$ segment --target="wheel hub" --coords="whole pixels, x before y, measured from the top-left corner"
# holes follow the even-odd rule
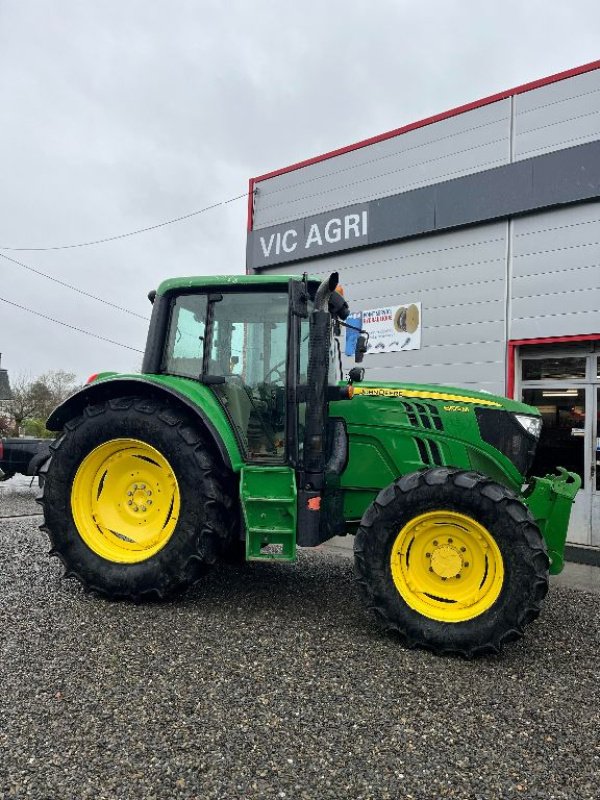
[[[142,512],[146,512],[153,503],[153,491],[144,483],[133,483],[128,488],[126,492],[126,503],[134,513]]]
[[[435,574],[444,579],[457,577],[461,572],[463,565],[463,560],[461,554],[457,548],[451,545],[444,545],[436,548],[431,555],[431,566]]]

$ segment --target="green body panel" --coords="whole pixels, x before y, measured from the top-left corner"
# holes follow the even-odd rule
[[[519,493],[524,479],[509,459],[481,438],[475,414],[475,407],[484,406],[538,416],[537,410],[522,403],[495,396],[450,387],[366,382],[356,387],[354,399],[330,404],[330,414],[345,419],[350,440],[350,454],[348,464],[340,482],[345,491],[345,516],[347,520],[358,520],[379,491],[401,475],[424,468],[444,465],[482,472]],[[377,391],[388,392],[378,396]]]
[[[251,560],[295,560],[296,554],[297,500],[295,471],[291,467],[277,466],[248,466],[241,468],[240,496],[246,529],[246,559]],[[263,553],[263,547],[273,546]]]
[[[142,380],[150,384],[175,391],[185,397],[196,406],[202,409],[214,427],[220,437],[227,452],[234,471],[238,472],[245,463],[230,423],[222,406],[211,389],[195,380],[171,375],[141,374],[121,374],[106,372],[98,374],[94,382],[101,382],[119,379],[134,379],[138,381]]]

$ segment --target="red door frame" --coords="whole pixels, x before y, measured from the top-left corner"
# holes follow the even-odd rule
[[[514,399],[516,359],[516,348],[522,346],[543,345],[565,343],[571,343],[600,340],[600,333],[595,334],[577,335],[513,340],[509,340],[507,344],[507,370],[506,383],[507,387],[506,391],[507,397]]]

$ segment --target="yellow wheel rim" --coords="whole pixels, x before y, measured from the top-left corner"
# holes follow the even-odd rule
[[[79,466],[72,485],[71,505],[74,522],[82,539],[93,552],[111,562],[130,564],[142,562],[153,556],[167,544],[176,527],[180,510],[180,494],[176,478],[166,458],[150,445],[136,439],[114,439],[101,445],[88,454]]]
[[[486,528],[468,516],[453,511],[432,511],[415,517],[400,530],[393,544],[391,555],[391,573],[397,590],[408,605],[417,612],[431,619],[443,622],[462,622],[478,616],[492,607],[500,594],[504,578],[503,559],[495,540]]]

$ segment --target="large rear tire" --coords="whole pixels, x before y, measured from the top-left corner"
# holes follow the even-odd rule
[[[549,559],[540,532],[528,510],[511,491],[480,474],[439,467],[403,476],[381,492],[364,514],[355,541],[355,571],[364,599],[386,629],[397,632],[409,647],[423,647],[439,654],[459,654],[468,658],[487,653],[498,653],[504,643],[521,637],[525,626],[539,615],[541,603],[547,592]]]
[[[44,529],[50,537],[51,553],[63,562],[66,576],[74,576],[87,588],[112,598],[146,599],[167,597],[193,584],[220,555],[237,529],[233,507],[232,477],[223,466],[206,433],[193,418],[156,401],[133,397],[123,397],[85,408],[81,416],[67,423],[63,433],[51,446],[52,454],[45,476],[41,505],[44,513]]]

